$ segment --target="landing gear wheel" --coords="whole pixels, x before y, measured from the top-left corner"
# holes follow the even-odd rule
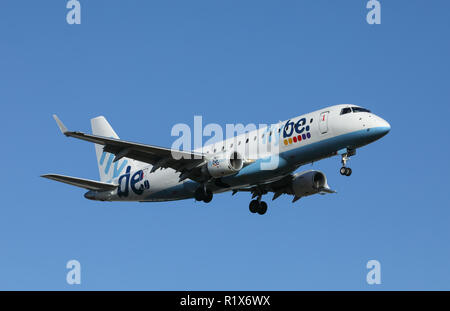
[[[259,204],[259,207],[257,211],[258,214],[263,215],[267,212],[267,207],[268,209],[267,203],[263,201],[262,200]]]
[[[194,196],[196,201],[203,201],[205,197],[204,189],[201,187],[200,187],[196,189]]]
[[[251,213],[256,213],[258,210],[259,206],[259,202],[256,200],[252,200],[249,205],[249,209]]]
[[[352,173],[352,169],[350,168],[346,168],[345,174],[346,176],[350,176]]]
[[[207,189],[205,195],[203,199],[204,202],[207,203],[211,202],[212,198],[213,200],[213,195],[212,191]]]
[[[346,167],[341,167],[340,172],[341,175],[346,175],[347,169]]]

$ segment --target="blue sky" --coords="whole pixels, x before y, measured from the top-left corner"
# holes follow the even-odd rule
[[[448,183],[450,73],[449,4],[443,1],[382,1],[382,25],[367,25],[365,1],[99,1],[82,0],[82,25],[67,25],[65,1],[4,1],[0,3],[0,88],[3,177],[1,181],[0,234],[0,289],[112,290],[322,290],[415,290],[450,289],[450,213]],[[188,201],[161,203],[103,203],[84,200],[82,190],[38,177],[49,172],[99,179],[93,145],[61,136],[50,114],[57,113],[70,128],[90,132],[89,118],[104,114],[123,139],[163,146],[172,145],[171,127],[178,122],[192,124],[194,115],[202,115],[204,123],[271,123],[341,102],[367,107],[390,122],[392,129],[387,137],[362,149],[349,161],[354,173],[350,178],[339,176],[339,157],[315,163],[313,167],[324,171],[337,195],[306,197],[293,205],[287,196],[270,203],[265,217],[248,213],[249,194],[218,194],[210,205]],[[71,286],[66,283],[66,263],[73,258],[81,261],[82,285]],[[381,262],[382,285],[366,284],[366,263],[373,258]]]

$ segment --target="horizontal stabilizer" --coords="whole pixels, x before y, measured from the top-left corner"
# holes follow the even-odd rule
[[[56,114],[53,114],[53,118],[54,118],[59,128],[63,134],[66,134],[68,131],[67,127],[66,127],[58,117]]]
[[[90,190],[97,191],[106,191],[115,189],[118,185],[100,182],[91,180],[61,175],[53,174],[47,174],[40,177],[46,178],[75,186]]]

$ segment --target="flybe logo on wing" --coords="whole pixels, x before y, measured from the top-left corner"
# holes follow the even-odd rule
[[[304,141],[311,138],[310,127],[309,125],[306,125],[306,118],[301,118],[295,123],[289,119],[284,126],[283,133],[284,145],[288,145],[299,142]],[[311,118],[310,124],[312,120]]]
[[[104,174],[107,175],[110,173],[111,168],[113,168],[113,175],[111,179],[118,177],[125,167],[127,165],[128,161],[126,160],[122,161],[119,167],[119,163],[120,161],[115,162],[113,166],[112,163],[115,157],[114,155],[109,153],[103,152],[102,154],[99,163],[102,167],[105,162],[107,155],[109,155],[108,159],[104,168]]]

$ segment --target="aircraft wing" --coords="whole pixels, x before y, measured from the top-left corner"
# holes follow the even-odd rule
[[[201,153],[189,152],[154,146],[131,142],[118,139],[94,135],[78,132],[69,131],[57,116],[53,115],[61,131],[65,136],[72,137],[87,141],[104,146],[104,151],[115,155],[114,163],[124,157],[125,157],[154,165],[152,172],[159,168],[171,168],[182,173],[188,172],[205,162],[205,156]],[[190,178],[195,180],[202,177],[198,174],[189,174],[182,178]]]
[[[57,181],[75,186],[90,190],[99,191],[104,191],[116,189],[118,185],[100,182],[87,179],[78,178],[74,177],[54,174],[47,174],[40,177],[42,177]]]
[[[252,193],[252,198],[272,192],[274,193],[272,200],[274,200],[284,194],[290,195],[294,195],[293,202],[295,202],[301,198],[296,196],[292,189],[291,185],[293,180],[295,176],[293,174],[289,174],[278,180],[267,183],[257,185],[244,188],[234,189],[233,191],[233,195],[239,192],[248,192]],[[316,192],[320,194],[331,193],[335,193],[337,192],[327,187],[323,187]]]

